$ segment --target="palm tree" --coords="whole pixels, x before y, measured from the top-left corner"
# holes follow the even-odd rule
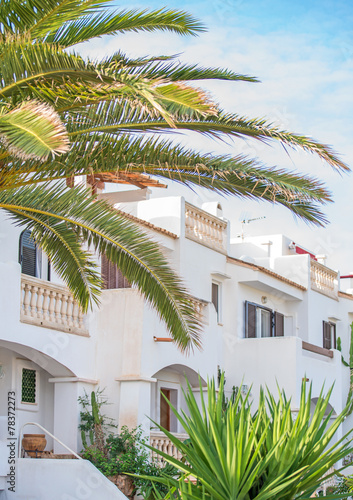
[[[295,214],[310,223],[325,224],[325,218],[318,206],[330,200],[330,194],[318,180],[262,165],[259,161],[241,156],[214,156],[187,149],[161,138],[160,133],[181,129],[191,130],[214,137],[249,137],[263,142],[278,141],[286,147],[300,148],[317,155],[338,171],[349,169],[329,147],[303,136],[283,131],[260,119],[253,120],[225,113],[200,89],[191,84],[204,79],[257,82],[255,78],[237,74],[229,70],[178,64],[172,57],[147,57],[134,60],[119,52],[100,61],[85,60],[72,49],[74,45],[97,37],[132,31],[170,30],[183,35],[195,35],[205,30],[200,23],[184,12],[167,10],[149,11],[113,11],[107,7],[108,0],[6,0],[0,4],[0,101],[3,113],[0,117],[0,207],[10,214],[14,222],[30,229],[36,242],[45,252],[84,310],[99,297],[101,280],[87,247],[107,256],[142,293],[156,309],[179,346],[183,349],[199,344],[200,326],[187,292],[158,249],[131,221],[102,202],[93,200],[89,192],[81,188],[68,189],[61,181],[53,187],[51,180],[63,181],[76,175],[88,175],[95,181],[108,172],[113,173],[116,181],[123,180],[141,185],[147,174],[169,178],[187,185],[201,185],[219,193],[251,198],[259,198],[286,206]],[[39,110],[42,123],[38,126],[38,109],[44,105],[50,120]],[[26,122],[26,134],[19,133],[21,122]],[[11,124],[4,128],[1,121],[11,117]],[[26,119],[19,114],[29,110],[32,115]],[[66,153],[68,137],[71,147]]]

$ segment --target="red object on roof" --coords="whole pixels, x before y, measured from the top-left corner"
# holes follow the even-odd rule
[[[296,245],[295,248],[297,254],[306,254],[310,255],[310,258],[316,261],[317,261],[317,259],[314,254],[313,254],[306,250]]]

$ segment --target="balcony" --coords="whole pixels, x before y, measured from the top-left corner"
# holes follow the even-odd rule
[[[338,273],[321,264],[314,260],[311,260],[310,269],[311,289],[336,300],[338,300],[338,292],[339,288],[338,283]]]
[[[312,384],[313,398],[318,397],[325,380],[325,391],[334,384],[334,389],[330,402],[336,413],[340,412],[345,405],[349,386],[349,369],[342,364],[340,353],[334,350],[329,350],[304,341],[300,337],[285,336],[281,337],[259,338],[228,340],[227,348],[232,355],[232,364],[228,370],[231,374],[231,366],[236,368],[236,373],[241,383],[252,387],[251,392],[256,402],[260,396],[260,386],[267,387],[274,394],[278,391],[278,386],[285,391],[288,398],[292,398],[294,408],[299,407],[300,395],[300,387],[303,381],[308,381],[308,384]]]
[[[182,455],[180,452],[165,434],[162,432],[151,431],[150,436],[150,445],[155,448],[181,461]],[[188,439],[188,434],[180,434],[174,433],[172,434],[181,441]],[[152,453],[152,459],[157,460],[155,461],[160,462],[164,459],[154,451]]]
[[[185,236],[190,239],[225,254],[227,250],[227,222],[200,209],[188,203],[185,203]]]
[[[21,275],[21,311],[20,318],[21,322],[74,334],[89,336],[84,324],[82,311],[70,292],[65,286],[59,285],[26,275]]]

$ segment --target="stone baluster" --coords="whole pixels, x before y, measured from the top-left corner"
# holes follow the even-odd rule
[[[75,301],[73,304],[72,316],[73,326],[76,327],[78,326],[79,322],[78,320],[79,310],[78,304]]]
[[[37,318],[41,320],[43,320],[44,316],[43,311],[43,300],[44,288],[42,287],[38,287],[37,290],[37,297],[36,304]]]
[[[49,294],[49,304],[48,308],[49,316],[49,320],[50,322],[54,322],[55,320],[55,303],[56,291],[55,293],[52,289]]]
[[[36,313],[36,303],[38,286],[31,286],[31,290],[30,309],[30,315],[33,317],[35,317]]]
[[[84,325],[83,320],[83,314],[82,310],[80,306],[78,306],[78,326],[81,330],[82,329]]]
[[[187,211],[185,213],[185,231],[186,235],[190,235],[190,234],[192,231],[192,225],[191,220],[190,213],[191,212]]]
[[[61,302],[62,294],[57,292],[56,291],[55,298],[55,307],[54,312],[55,310],[55,322],[59,324],[61,323]]]
[[[22,289],[24,290],[23,303],[23,311],[25,316],[29,316],[30,314],[30,285],[22,283]]]
[[[66,325],[67,325],[68,321],[67,320],[67,311],[68,295],[66,294],[62,294],[61,304],[61,308],[60,312],[61,316],[61,324]]]
[[[71,329],[72,326],[74,326],[73,319],[73,310],[74,304],[73,297],[70,293],[67,298],[67,319],[68,325]]]
[[[43,320],[48,321],[50,320],[49,315],[49,297],[50,293],[48,289],[49,288],[44,288],[43,297],[43,302],[42,306],[43,314]]]

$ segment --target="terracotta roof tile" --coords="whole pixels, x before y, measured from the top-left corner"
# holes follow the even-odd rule
[[[243,260],[228,256],[227,258],[227,262],[232,263],[258,271],[262,272],[290,285],[306,292],[307,288],[280,275],[262,266],[261,266],[243,261]]]
[[[161,233],[165,235],[174,239],[178,239],[178,236],[174,233],[171,232],[163,228],[157,226],[149,222],[139,218],[121,210],[116,209],[116,211],[128,219],[129,219],[147,228]]]

